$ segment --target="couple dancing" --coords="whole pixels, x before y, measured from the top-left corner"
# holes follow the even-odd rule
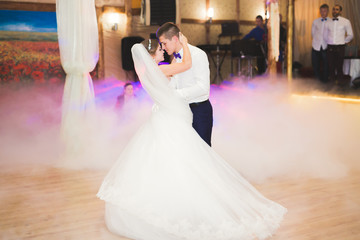
[[[166,23],[158,29],[157,35],[161,46],[155,41],[150,40],[142,44],[133,45],[132,52],[136,71],[143,86],[154,102],[151,118],[142,126],[128,144],[104,180],[97,195],[101,199],[105,201],[105,220],[110,232],[136,240],[226,240],[265,239],[271,236],[279,226],[286,209],[280,205],[264,197],[210,147],[212,120],[212,107],[208,100],[210,87],[208,59],[205,53],[196,47],[189,45],[177,26],[171,23]],[[157,65],[163,58],[163,49],[169,54],[180,53],[182,59],[174,59],[170,65]]]

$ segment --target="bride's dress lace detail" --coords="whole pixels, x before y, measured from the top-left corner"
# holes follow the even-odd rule
[[[197,135],[191,125],[191,112],[188,105],[170,88],[167,80],[153,62],[142,45],[133,45],[133,57],[136,69],[143,86],[155,102],[152,111],[152,117],[138,131],[130,141],[102,183],[97,196],[106,202],[106,223],[111,232],[137,240],[230,240],[265,239],[271,236],[278,227],[287,210],[280,205],[264,197]]]
[[[258,217],[256,221],[240,218],[239,221],[228,221],[224,220],[220,224],[214,225],[209,224],[205,218],[203,222],[194,223],[191,219],[184,218],[174,223],[168,218],[164,216],[159,216],[150,212],[140,212],[134,209],[133,213],[140,219],[142,219],[155,227],[160,231],[168,232],[174,236],[178,236],[179,239],[194,240],[242,240],[261,239],[265,239],[272,236],[273,234],[279,226],[279,222],[281,222],[286,211],[274,205],[271,209],[271,214],[264,215],[263,218]]]
[[[283,217],[287,210],[276,203],[270,202],[266,213],[251,219],[244,217],[238,216],[238,219],[230,221],[231,220],[224,220],[217,224],[209,224],[209,219],[205,219],[202,221],[194,222],[194,219],[188,218],[183,218],[175,222],[171,220],[171,217],[161,216],[149,210],[147,210],[130,203],[131,199],[126,197],[123,201],[118,201],[117,205],[111,205],[126,212],[131,212],[132,215],[139,219],[141,219],[154,227],[160,231],[167,232],[182,239],[191,240],[238,240],[265,239],[272,236],[273,233],[279,228],[279,224],[283,219]],[[107,199],[109,201],[113,197],[117,200],[119,196],[112,195],[112,196],[104,196],[103,200]],[[108,188],[115,192],[117,190]],[[98,195],[102,195],[100,192]]]

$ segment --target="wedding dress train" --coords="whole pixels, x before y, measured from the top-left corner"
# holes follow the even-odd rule
[[[145,49],[141,44],[135,44],[132,49],[135,68],[143,86],[155,103],[150,119],[138,130],[104,180],[97,195],[101,199],[106,202],[105,220],[110,231],[132,239],[141,240],[225,240],[264,239],[272,235],[279,226],[286,211],[284,207],[264,197],[210,147],[202,140],[191,126],[192,116],[188,105],[174,90],[169,87],[168,80],[161,72]]]

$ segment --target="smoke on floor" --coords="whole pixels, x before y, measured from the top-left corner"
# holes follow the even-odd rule
[[[210,99],[213,105],[214,111],[213,148],[246,178],[253,182],[261,182],[269,178],[292,177],[311,177],[328,178],[345,176],[350,167],[359,167],[360,154],[357,146],[360,135],[360,111],[359,104],[298,96],[292,94],[285,80],[263,78],[249,81],[234,79],[219,86],[212,86]],[[139,84],[135,84],[136,99],[121,109],[115,107],[117,96],[121,94],[124,85],[120,80],[110,80],[94,82],[96,100],[96,114],[78,127],[81,133],[79,137],[71,140],[71,144],[64,142],[61,136],[61,102],[63,85],[47,85],[22,87],[18,85],[0,85],[0,164],[8,168],[42,164],[59,167],[82,169],[109,169],[131,137],[150,116],[152,102]],[[69,145],[73,152],[69,153]],[[307,96],[315,93],[308,92]]]

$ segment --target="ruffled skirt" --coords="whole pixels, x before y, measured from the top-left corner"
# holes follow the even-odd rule
[[[264,197],[222,158],[202,140],[188,122],[177,119],[160,112],[155,112],[151,118],[137,133],[132,139],[104,180],[97,196],[106,202],[106,210],[105,215],[106,223],[110,231],[119,235],[138,240],[229,240],[264,239],[271,236],[277,229],[287,210],[280,205]]]

